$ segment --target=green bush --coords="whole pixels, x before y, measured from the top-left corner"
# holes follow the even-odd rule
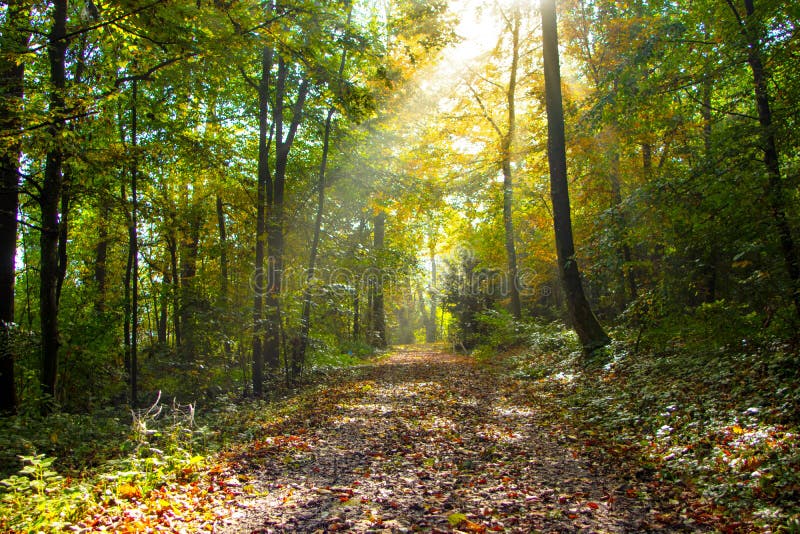
[[[515,320],[507,311],[486,310],[474,315],[477,324],[478,344],[474,353],[479,358],[490,355],[499,350],[504,350],[522,344],[526,338],[526,326],[521,322]]]

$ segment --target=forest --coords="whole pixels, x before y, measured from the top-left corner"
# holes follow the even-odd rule
[[[800,532],[800,4],[784,0],[57,0],[7,0],[0,5],[0,532],[412,532]]]

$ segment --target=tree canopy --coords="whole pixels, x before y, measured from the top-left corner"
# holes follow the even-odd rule
[[[585,366],[612,364],[623,351],[657,358],[676,350],[738,351],[778,376],[796,373],[797,357],[777,361],[777,345],[796,355],[800,317],[800,128],[799,8],[792,1],[702,0],[693,2],[586,0],[499,1],[349,0],[196,0],[52,1],[10,0],[0,6],[0,413],[94,413],[103,406],[141,408],[162,392],[181,403],[224,396],[269,399],[320,369],[397,345],[441,341],[466,352],[494,342],[496,350],[513,344],[491,336],[530,324],[562,323],[578,332]]]

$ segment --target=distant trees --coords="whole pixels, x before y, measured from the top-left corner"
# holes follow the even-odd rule
[[[796,126],[798,62],[792,60],[798,13],[782,2],[703,2],[690,5],[600,0],[565,0],[559,3],[561,46],[570,59],[570,74],[562,80],[565,154],[561,162],[569,164],[569,206],[546,199],[549,172],[545,105],[557,84],[547,84],[541,72],[549,73],[521,54],[516,103],[518,138],[528,140],[529,151],[516,151],[512,166],[515,178],[514,216],[522,308],[530,315],[547,320],[561,316],[576,325],[575,313],[567,311],[579,283],[587,301],[604,323],[634,326],[645,342],[652,337],[655,344],[680,330],[681,318],[694,317],[727,343],[735,331],[755,336],[791,336],[797,324],[797,195],[797,163],[791,155],[800,145]],[[463,218],[450,218],[448,232],[473,251],[477,271],[505,269],[502,204],[488,185],[499,181],[486,164],[496,155],[481,107],[470,103],[480,83],[480,99],[492,112],[500,109],[508,89],[497,81],[497,73],[514,58],[511,50],[497,47],[469,64],[472,87],[451,87],[451,99],[441,99],[430,129],[441,132],[428,154],[445,154],[452,166],[449,203],[460,208]],[[570,220],[575,248],[556,242],[545,231],[555,218],[564,234],[564,221]],[[482,7],[482,20],[502,26],[509,5],[502,4]],[[604,344],[608,336],[594,327],[580,336],[587,349]],[[544,27],[522,31],[521,38],[549,44]],[[565,266],[578,266],[570,289],[557,282]],[[508,294],[488,306],[512,308]],[[565,201],[566,181],[552,191]],[[586,321],[599,325],[587,306]],[[542,5],[545,16],[553,2]]]

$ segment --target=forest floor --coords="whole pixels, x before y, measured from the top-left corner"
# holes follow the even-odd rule
[[[553,414],[553,397],[531,395],[521,382],[496,373],[469,357],[451,354],[439,349],[421,346],[400,348],[346,378],[320,389],[313,400],[270,428],[265,435],[226,454],[226,468],[217,470],[215,485],[229,495],[218,506],[206,529],[224,533],[321,532],[692,532],[710,530],[684,514],[675,514],[676,502],[654,500],[638,486],[645,485],[619,466],[603,464],[583,455],[570,432]]]

